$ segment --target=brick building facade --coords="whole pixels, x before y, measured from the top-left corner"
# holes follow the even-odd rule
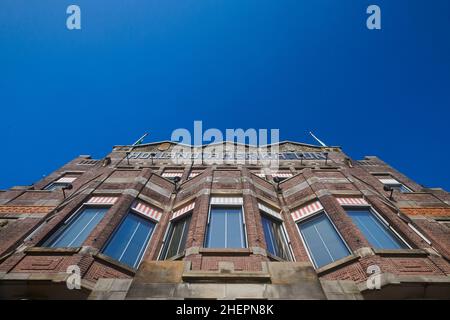
[[[450,299],[450,196],[445,190],[424,188],[376,157],[368,157],[359,161],[352,160],[337,147],[321,147],[292,142],[278,143],[279,171],[266,170],[257,162],[211,164],[202,160],[177,166],[167,154],[177,145],[168,141],[134,146],[118,146],[104,159],[94,160],[87,156],[79,156],[32,186],[19,186],[0,192],[0,298],[5,299],[162,299],[204,298],[219,299],[253,298],[268,299],[390,299],[429,298]],[[71,281],[73,267],[81,275],[81,288],[69,290],[66,283]],[[235,148],[236,144],[226,143],[227,148]],[[251,152],[253,147],[245,146],[246,152]]]

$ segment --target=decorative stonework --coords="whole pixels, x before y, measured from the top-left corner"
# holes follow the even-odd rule
[[[12,213],[23,214],[44,213],[48,213],[54,209],[56,207],[52,206],[12,206],[2,205],[4,206],[0,206],[0,213]]]
[[[409,215],[414,215],[433,216],[450,216],[450,208],[441,208],[429,207],[426,207],[422,208],[401,208],[401,211]]]

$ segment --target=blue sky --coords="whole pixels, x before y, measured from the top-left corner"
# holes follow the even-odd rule
[[[314,143],[306,133],[311,130],[329,145],[340,145],[347,154],[356,159],[375,154],[424,186],[450,188],[448,133],[450,93],[450,0],[373,0],[369,1],[353,0],[149,0],[143,1],[119,0],[1,0],[0,8],[0,93],[2,152],[0,159],[0,188],[31,184],[79,154],[90,154],[97,159],[108,153],[113,145],[133,143],[143,132],[151,132],[147,141],[168,140],[175,128],[193,128],[193,120],[202,120],[204,128],[280,128],[281,139]],[[366,9],[369,4],[378,4],[382,11],[382,31],[370,31],[365,27]],[[71,4],[80,5],[82,13],[82,30],[70,31],[66,28],[66,7]]]

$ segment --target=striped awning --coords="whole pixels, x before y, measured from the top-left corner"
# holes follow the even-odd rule
[[[338,197],[340,198],[336,198],[340,205],[343,206],[359,206],[363,205],[366,206],[370,204],[365,200],[363,198],[357,197]]]
[[[308,204],[297,209],[293,212],[292,211],[291,215],[294,221],[296,221],[302,218],[306,217],[322,210],[323,210],[323,207],[319,201],[315,201],[313,202]]]
[[[179,209],[174,212],[173,212],[171,220],[181,216],[189,212],[194,209],[195,205],[195,202],[193,202],[185,206],[180,209]]]
[[[91,197],[88,201],[87,204],[97,204],[108,205],[112,205],[117,201],[118,197],[111,197],[93,196],[95,197]]]
[[[265,178],[266,176],[266,174],[262,172],[256,171],[251,172],[261,178]]]
[[[177,177],[182,177],[183,173],[183,172],[179,171],[181,172],[163,172],[162,175],[164,177],[170,178]]]
[[[76,177],[62,177],[54,182],[59,183],[71,183],[78,178]]]
[[[392,185],[397,185],[401,183],[395,179],[379,179],[383,184]]]
[[[139,201],[137,201],[133,204],[132,209],[134,210],[145,216],[146,216],[156,221],[160,220],[162,216],[162,211],[159,210],[153,207],[146,204],[146,203]]]
[[[280,220],[283,220],[281,214],[278,212],[262,204],[263,203],[258,203],[258,208],[262,211]]]
[[[201,171],[193,171],[189,174],[189,178],[193,178],[197,176],[203,172]]]
[[[241,197],[212,197],[210,203],[210,204],[215,205],[242,205],[243,203],[243,198]]]
[[[289,178],[293,176],[293,174],[292,173],[284,172],[276,172],[278,173],[273,173],[272,176],[274,177],[285,178]]]

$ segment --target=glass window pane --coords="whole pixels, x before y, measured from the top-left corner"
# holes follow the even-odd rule
[[[119,261],[132,267],[137,267],[145,251],[147,245],[155,226],[155,223],[134,213],[130,212],[114,234],[111,240],[104,251],[105,254]]]
[[[262,216],[262,221],[264,234],[267,246],[267,250],[272,254],[277,256],[276,251],[275,242],[273,238],[273,232],[271,228],[271,221],[267,218],[264,216]]]
[[[352,219],[355,224],[364,235],[368,241],[374,248],[387,249],[396,249],[407,248],[407,246],[395,236],[391,230],[386,226],[368,209],[348,209],[347,212]]]
[[[288,247],[283,232],[281,223],[262,214],[262,219],[263,229],[267,246],[267,250],[272,254],[286,260],[289,260]]]
[[[138,224],[138,221],[129,217],[129,214],[120,225],[115,234],[108,244],[104,251],[104,255],[105,254],[118,260],[118,259],[124,251],[127,243],[126,241],[122,241],[122,239],[131,239],[132,235]]]
[[[65,226],[60,230],[58,235],[54,240],[50,241],[49,247],[77,247],[81,246],[88,236],[98,223],[104,216],[108,208],[86,208],[75,217]]]
[[[178,254],[181,254],[184,250],[190,223],[191,216],[189,215],[184,218],[171,223],[171,225],[168,233],[164,251],[163,256],[165,259],[170,258]]]
[[[228,208],[226,215],[226,230],[227,234],[226,241],[226,248],[245,248],[245,238],[243,228],[243,222],[242,211],[237,208]]]
[[[231,207],[211,207],[210,220],[208,227],[206,246],[212,248],[242,248],[246,247],[245,234],[243,223],[243,216],[241,208]]]
[[[218,208],[211,208],[208,236],[207,247],[216,248],[224,248],[226,247],[225,243],[226,233],[225,234],[226,226],[226,210]]]
[[[45,190],[52,191],[56,190],[60,190],[65,187],[69,186],[69,184],[67,183],[52,183],[46,187]]]
[[[326,265],[349,255],[349,251],[340,237],[332,224],[324,212],[304,222],[298,224],[301,233],[306,244],[307,248],[316,267],[320,267]]]

